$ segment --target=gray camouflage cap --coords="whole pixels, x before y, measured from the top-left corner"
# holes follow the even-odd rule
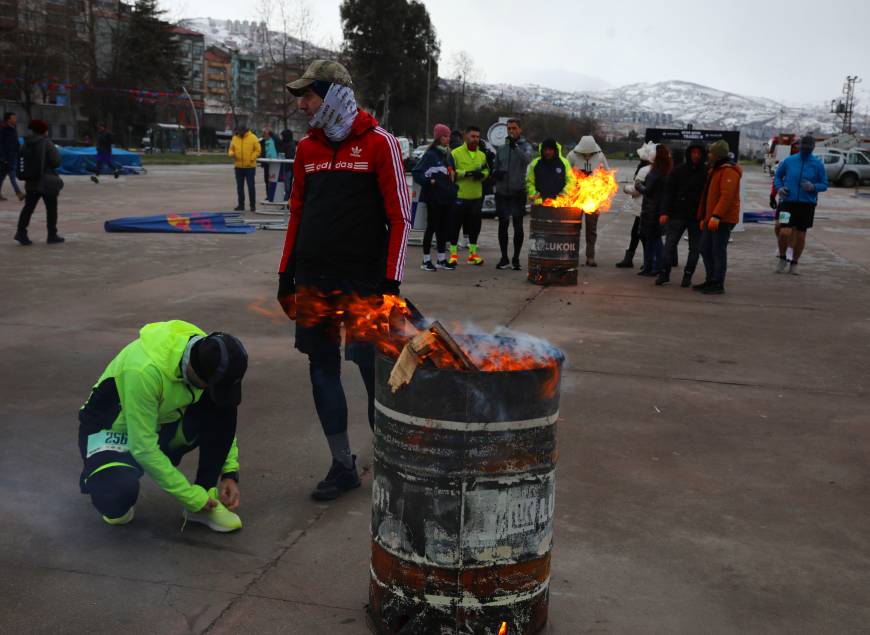
[[[308,67],[300,78],[286,85],[286,89],[295,96],[301,96],[312,83],[316,81],[321,81],[348,86],[352,86],[352,80],[350,75],[346,68],[341,64],[335,61],[329,60],[315,60]]]

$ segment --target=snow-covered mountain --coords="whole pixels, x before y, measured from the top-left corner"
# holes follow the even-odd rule
[[[537,109],[578,114],[589,114],[604,122],[640,125],[676,126],[692,124],[697,128],[738,128],[752,138],[763,138],[781,130],[785,131],[830,133],[834,131],[836,123],[834,116],[821,108],[798,108],[785,105],[772,99],[744,96],[680,80],[654,83],[640,83],[598,91],[566,92],[535,85],[516,86],[504,84],[484,84],[477,86],[483,99],[492,101],[515,102],[518,108]]]
[[[780,131],[831,133],[836,129],[836,118],[824,108],[789,106],[769,98],[743,96],[690,82],[668,81],[655,83],[640,83],[595,91],[564,91],[537,85],[483,84],[475,85],[480,99],[512,104],[515,111],[544,110],[578,114],[591,114],[615,132],[652,126],[666,126],[673,127],[691,124],[698,128],[738,128],[751,139],[764,139]],[[263,22],[193,18],[182,21],[183,26],[204,34],[207,47],[215,45],[268,59],[269,40],[274,51],[279,49],[282,36],[274,31],[267,31]],[[303,45],[308,56],[329,52],[291,37],[289,57],[302,53]],[[441,80],[448,86],[452,80]]]

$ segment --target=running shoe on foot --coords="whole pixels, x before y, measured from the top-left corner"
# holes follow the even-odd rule
[[[451,253],[451,254],[448,259],[448,264],[454,269],[455,269],[458,263],[458,255],[455,253]]]
[[[720,283],[712,283],[701,291],[702,293],[708,295],[716,295],[725,293],[724,285]]]
[[[214,499],[218,504],[209,511],[189,512],[185,509],[184,516],[187,522],[197,522],[205,525],[214,531],[222,533],[226,533],[241,529],[242,522],[239,516],[225,507],[221,502],[217,488],[211,488],[208,492],[210,498]]]
[[[244,205],[240,205],[236,207],[235,206],[234,211],[238,211],[240,212],[245,210]]]
[[[663,272],[658,274],[658,276],[655,282],[655,286],[662,286],[666,285],[670,283],[669,275]]]
[[[317,485],[311,494],[312,499],[323,501],[334,500],[344,493],[353,489],[360,487],[361,483],[356,468],[356,456],[352,455],[352,467],[346,467],[340,462],[333,459],[331,467],[326,477],[321,481]]]
[[[97,183],[99,183],[99,179],[96,175],[92,175],[90,178],[92,182]]]
[[[691,286],[691,282],[692,274],[690,273],[686,273],[684,272],[681,283],[681,287],[683,288],[687,288]]]
[[[26,230],[18,231],[14,236],[14,240],[18,241],[22,246],[28,246],[32,244],[32,242],[29,238]]]
[[[778,256],[775,272],[780,274],[785,272],[787,267],[788,261],[784,258]]]
[[[469,255],[467,259],[467,263],[476,266],[480,266],[484,264],[484,259],[475,252],[474,252]]]
[[[64,243],[65,239],[61,236],[57,234],[52,234],[47,237],[47,244],[57,244]]]
[[[514,257],[512,260],[512,269],[516,271],[520,271],[521,269],[520,259],[518,257]]]
[[[791,262],[790,264],[788,273],[792,275],[800,275],[798,269],[798,263],[796,262]]]
[[[134,508],[132,505],[127,512],[121,516],[116,518],[110,518],[104,515],[103,514],[102,518],[106,524],[115,526],[120,525],[125,525],[132,521],[134,517]]]
[[[496,266],[497,269],[502,270],[509,269],[511,266],[511,264],[507,257],[502,256],[500,260]]]
[[[698,284],[692,285],[692,289],[695,291],[703,292],[703,291],[714,283],[707,281]]]
[[[438,260],[436,266],[438,269],[451,270],[455,270],[457,265],[451,263],[447,260]]]
[[[435,265],[434,266],[430,259],[429,261],[424,261],[421,265],[421,269],[425,271],[435,272],[437,269]]]

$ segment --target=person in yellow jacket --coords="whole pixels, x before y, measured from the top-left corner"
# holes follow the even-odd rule
[[[483,182],[489,175],[486,153],[479,149],[480,139],[480,129],[475,126],[467,126],[465,133],[465,143],[452,151],[458,188],[457,198],[452,210],[450,228],[450,256],[447,262],[455,266],[458,260],[458,243],[460,229],[464,228],[469,237],[469,254],[467,262],[474,265],[482,265],[484,261],[477,252],[477,241],[480,233],[482,221],[481,215],[483,200]]]
[[[528,169],[526,179],[527,192],[532,205],[540,205],[545,199],[552,199],[570,190],[576,180],[570,163],[562,154],[561,146],[554,139],[548,138],[539,145],[539,156],[533,160]]]
[[[245,184],[247,182],[250,207],[251,211],[255,211],[256,207],[255,182],[257,159],[261,154],[261,146],[256,135],[245,126],[239,126],[232,138],[227,154],[234,159],[234,163],[238,202],[235,211],[244,211],[245,198],[244,194]]]
[[[241,520],[233,511],[240,504],[238,451],[235,436],[238,404],[241,400],[241,382],[247,368],[247,354],[239,339],[223,332],[207,334],[195,325],[179,320],[143,325],[138,338],[129,344],[108,364],[79,413],[79,448],[84,465],[80,480],[81,493],[90,495],[93,504],[110,526],[132,521],[142,473],[148,473],[160,487],[183,505],[185,518],[223,533],[241,528]],[[177,467],[183,455],[199,447],[197,474],[192,485]]]

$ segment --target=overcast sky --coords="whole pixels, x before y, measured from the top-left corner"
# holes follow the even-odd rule
[[[828,102],[840,94],[845,76],[854,73],[865,79],[858,89],[863,111],[870,95],[870,2],[855,0],[732,0],[723,3],[704,0],[665,0],[658,2],[627,0],[488,0],[425,0],[442,45],[442,76],[450,74],[452,57],[463,49],[474,59],[481,81],[523,83],[532,82],[568,90],[613,87],[635,82],[684,80],[746,95],[763,96],[793,104]],[[259,0],[163,0],[173,16],[257,19]],[[340,0],[272,0],[292,3],[307,2],[314,18],[312,39],[319,43],[341,43]]]

